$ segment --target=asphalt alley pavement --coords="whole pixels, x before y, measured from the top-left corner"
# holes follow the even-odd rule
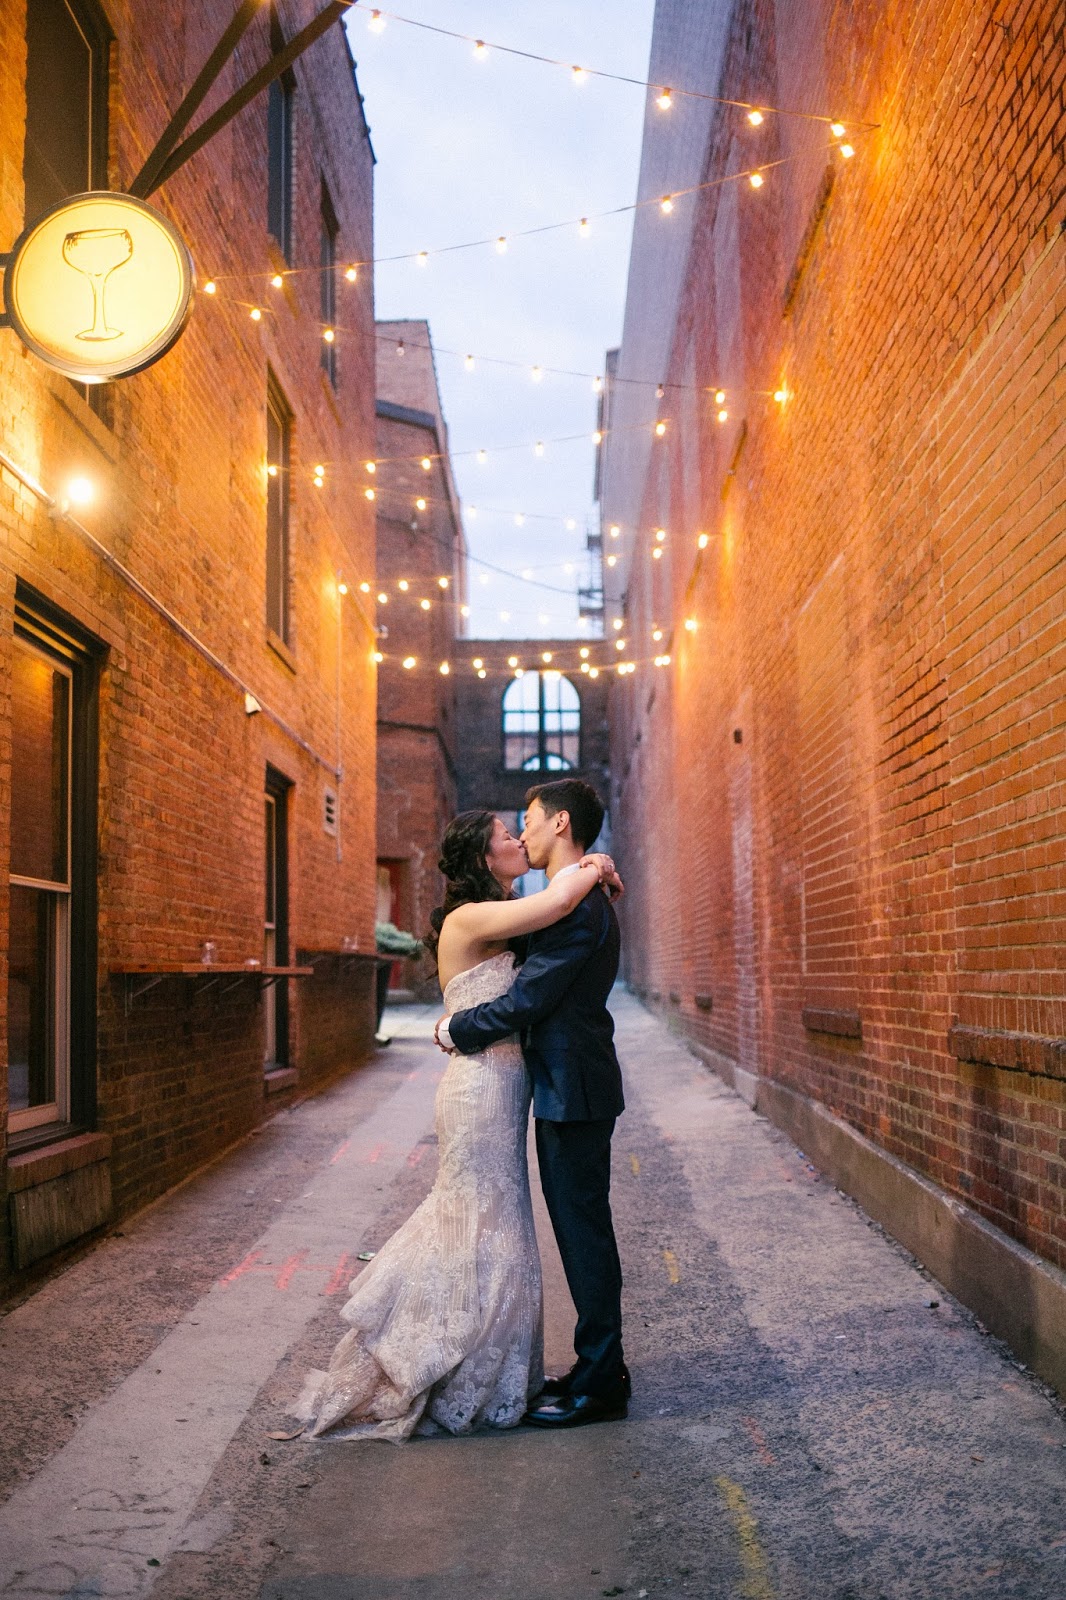
[[[56,1276],[0,1320],[0,1596],[151,1596],[160,1600],[587,1600],[604,1595],[690,1595],[725,1600],[1059,1600],[1066,1596],[1066,1426],[1062,1408],[896,1245],[823,1180],[789,1141],[727,1090],[630,996],[614,1001],[629,1104],[615,1138],[614,1202],[626,1283],[626,1344],[635,1390],[628,1420],[559,1435],[527,1430],[390,1445],[278,1439],[306,1369],[327,1364],[348,1279],[425,1194],[436,1168],[431,1108],[442,1062],[429,1037],[435,1009],[389,1011],[395,1042],[362,1071],[286,1112]],[[572,1311],[537,1194],[545,1269],[549,1364],[568,1365]]]

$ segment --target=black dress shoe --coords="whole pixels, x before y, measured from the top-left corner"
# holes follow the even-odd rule
[[[611,1396],[565,1394],[538,1405],[526,1412],[523,1421],[527,1425],[543,1428],[573,1428],[603,1421],[620,1420],[627,1416],[628,1400],[620,1385],[618,1390]]]
[[[558,1397],[569,1393],[578,1370],[576,1363],[569,1371],[559,1376],[547,1376],[537,1396],[538,1401],[543,1397]],[[627,1401],[631,1398],[632,1390],[630,1372],[623,1364],[620,1381]]]

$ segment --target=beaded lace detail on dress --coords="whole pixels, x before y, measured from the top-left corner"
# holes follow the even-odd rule
[[[526,1142],[531,1091],[518,1040],[512,1036],[476,1055],[451,1055],[436,1096],[435,1123],[439,1144],[439,1172],[432,1191],[350,1286],[351,1296],[340,1314],[351,1327],[335,1348],[328,1372],[311,1373],[296,1409],[317,1436],[402,1440],[435,1424],[456,1435],[482,1425],[515,1426],[544,1381],[541,1277],[528,1180]],[[515,957],[506,951],[452,978],[444,993],[449,1013],[497,998],[511,985]]]

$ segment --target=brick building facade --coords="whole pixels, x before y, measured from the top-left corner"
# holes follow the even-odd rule
[[[442,886],[437,867],[441,835],[457,808],[455,642],[464,625],[465,546],[459,500],[453,477],[428,325],[423,321],[379,322],[377,330],[377,471],[365,477],[377,496],[377,614],[381,635],[378,704],[378,917],[420,937],[428,931],[430,911],[440,903]],[[394,963],[393,988],[405,988],[433,982],[431,963],[423,959]]]
[[[677,98],[668,115],[648,101],[641,198],[676,193],[672,215],[651,204],[637,216],[625,327],[604,466],[604,520],[622,529],[607,594],[635,641],[663,628],[673,657],[668,675],[635,674],[614,687],[612,759],[617,853],[629,892],[622,908],[628,978],[732,1082],[774,1118],[1046,1374],[1066,1375],[1066,967],[1066,582],[1066,249],[1058,172],[1066,136],[1066,54],[1061,6],[1008,4],[995,15],[956,3],[832,8],[821,0],[736,0],[707,19],[678,0],[658,0],[650,76],[759,107],[781,106],[841,118],[847,131],[768,111],[756,128],[741,108]]]
[[[458,787],[458,809],[486,808],[500,812],[512,827],[519,824],[528,787],[563,775],[563,767],[592,784],[607,807],[610,803],[608,706],[614,665],[610,640],[557,639],[553,640],[463,640],[457,682],[457,712],[461,757]]]
[[[373,959],[346,952],[352,942],[373,951],[374,612],[357,585],[374,571],[373,508],[350,492],[345,465],[374,451],[372,271],[349,283],[342,264],[372,259],[372,153],[344,33],[336,26],[153,197],[187,239],[202,286],[188,329],[163,361],[137,376],[88,392],[49,372],[6,331],[0,332],[0,877],[1,999],[7,1039],[2,1279],[159,1193],[256,1124],[271,1090],[293,1093],[358,1060],[371,1047]],[[6,249],[26,215],[79,188],[126,188],[234,12],[229,0],[151,8],[115,0],[16,0],[7,6],[0,66],[0,222]],[[311,0],[278,0],[246,32],[208,111],[317,11]],[[68,517],[60,509],[74,475],[92,483],[92,503]],[[311,968],[313,975],[271,984],[247,962]],[[215,967],[181,977],[166,968],[198,962],[214,945]]]

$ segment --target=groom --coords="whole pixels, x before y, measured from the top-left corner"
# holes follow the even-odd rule
[[[610,1209],[610,1146],[616,1118],[624,1108],[621,1079],[607,1002],[619,965],[619,931],[614,911],[603,891],[594,888],[567,917],[529,937],[528,953],[509,990],[499,998],[453,1014],[437,1024],[437,1042],[462,1054],[478,1053],[509,1034],[519,1033],[532,1081],[537,1153],[543,1190],[577,1316],[574,1366],[562,1377],[549,1380],[523,1420],[541,1428],[566,1428],[625,1417],[631,1388],[621,1341],[621,1271]],[[578,779],[561,779],[529,790],[522,839],[531,867],[545,869],[549,879],[575,869],[600,832],[605,810],[591,786]]]

